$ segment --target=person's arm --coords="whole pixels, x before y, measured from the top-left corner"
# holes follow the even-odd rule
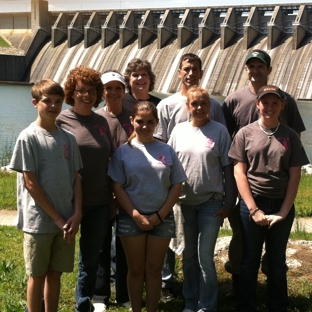
[[[78,231],[82,216],[82,193],[81,182],[81,178],[78,172],[79,171],[76,171],[74,177],[74,184],[73,188],[74,194],[74,215],[68,219],[66,223],[63,228],[64,228],[66,232],[65,234],[65,238],[69,244],[73,241],[73,240]]]
[[[252,219],[259,225],[268,225],[268,221],[263,211],[258,208],[254,200],[250,187],[247,176],[247,164],[236,160],[234,160],[234,174],[239,193],[244,200],[249,210],[252,215]]]
[[[237,197],[237,188],[233,172],[233,165],[232,163],[222,168],[224,177],[224,185],[225,195],[224,202],[220,210],[215,213],[214,216],[222,215],[222,226],[223,224],[223,220],[229,216],[230,212],[230,211],[235,205]]]
[[[298,107],[297,103],[293,97],[286,93],[285,92],[286,97],[285,106],[281,113],[281,117],[282,119],[286,124],[288,126],[291,128],[301,137],[301,133],[305,131],[306,129],[300,113]]]
[[[172,185],[170,189],[166,200],[164,204],[158,212],[158,216],[157,213],[153,214],[149,216],[150,221],[153,225],[157,225],[161,223],[162,221],[160,220],[164,220],[170,212],[175,204],[176,204],[181,194],[182,188],[182,183],[177,183]]]
[[[168,140],[169,139],[168,134],[168,126],[169,122],[167,108],[164,100],[161,100],[157,107],[157,113],[159,121],[155,129],[154,133],[154,137],[159,140],[166,143]]]
[[[212,119],[222,124],[226,127],[227,127],[226,121],[225,120],[223,111],[222,107],[218,101],[212,98],[211,99],[211,105],[210,109],[212,114],[211,119]]]
[[[227,129],[231,138],[232,138],[235,131],[235,123],[233,115],[233,110],[232,112],[231,106],[233,106],[234,105],[230,103],[230,99],[226,98],[222,106],[223,115],[225,120]]]
[[[23,171],[23,175],[26,189],[32,197],[37,204],[50,216],[58,227],[62,230],[64,234],[64,239],[66,234],[66,230],[64,229],[64,225],[66,224],[65,220],[62,218],[53,206],[48,199],[43,189],[40,184],[39,184],[35,173],[33,172],[27,171]]]
[[[130,199],[127,193],[124,189],[124,185],[120,183],[113,181],[113,185],[114,193],[120,206],[130,215],[139,227],[140,229],[144,231],[150,230],[154,227],[153,226],[149,221],[148,217],[144,215],[141,215],[137,209],[135,208]]]
[[[281,207],[280,211],[276,213],[271,215],[267,215],[266,217],[270,224],[269,228],[270,228],[276,223],[285,219],[294,203],[297,194],[300,181],[301,177],[301,166],[296,166],[294,167],[290,167],[289,172],[289,179],[288,183],[285,197]]]

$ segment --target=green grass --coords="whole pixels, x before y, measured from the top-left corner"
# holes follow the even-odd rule
[[[4,209],[9,210],[16,210],[16,174],[15,172],[11,172],[3,171],[0,170],[0,210]]]
[[[0,35],[0,47],[10,47],[10,46]]]
[[[311,217],[312,215],[312,175],[304,174],[303,174],[301,178],[301,179],[299,187],[298,194],[295,201],[296,211],[296,215],[299,217]]]
[[[16,138],[13,134],[10,141],[7,140],[9,139],[6,139],[4,144],[0,147],[0,167],[2,167],[8,165],[10,161],[13,151],[16,139]],[[1,136],[0,138],[1,140]]]
[[[12,210],[16,209],[16,172],[11,173],[0,171],[0,210],[3,209]],[[312,176],[310,175],[303,174],[301,180],[298,193],[296,199],[295,203],[296,207],[296,217],[312,217],[312,191],[311,193],[312,185]]]
[[[1,243],[0,248],[0,309],[1,312],[24,312],[26,307],[26,298],[27,278],[25,274],[22,246],[23,236],[23,232],[13,227],[0,226],[0,239]],[[311,292],[312,288],[311,267],[299,269],[292,269],[288,272],[290,311],[312,312],[312,303]],[[74,311],[75,299],[75,286],[77,274],[77,261],[78,239],[76,245],[76,249],[75,268],[73,273],[63,275],[59,307],[59,312],[70,312]],[[231,288],[231,281],[230,276],[224,269],[222,261],[216,259],[216,266],[218,275],[219,289],[218,312],[225,312],[233,311],[234,303],[224,298]],[[179,312],[183,310],[184,306],[184,300],[181,293],[183,279],[181,258],[177,256],[176,263],[176,290],[180,295],[170,302],[164,303],[159,303],[159,312]],[[266,311],[264,307],[266,281],[264,275],[260,272],[258,285],[257,304],[260,312]],[[127,310],[113,303],[115,298],[113,293],[112,296],[109,311],[114,312],[126,312]],[[227,235],[232,233],[228,230],[223,230],[220,235]],[[146,311],[145,307],[142,311]]]

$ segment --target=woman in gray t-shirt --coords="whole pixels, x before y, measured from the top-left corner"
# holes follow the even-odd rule
[[[228,210],[234,207],[237,193],[233,173],[232,161],[228,156],[231,140],[227,130],[222,124],[210,119],[210,99],[207,90],[200,87],[194,86],[188,90],[186,106],[191,115],[191,120],[176,125],[168,142],[175,150],[185,170],[188,180],[183,185],[183,190],[179,200],[184,220],[183,224],[185,245],[183,253],[183,272],[184,276],[183,289],[183,294],[185,298],[185,311],[217,311],[218,283],[214,260],[214,250],[219,231]]]
[[[285,104],[285,95],[278,87],[270,85],[260,88],[257,97],[256,103],[260,119],[241,129],[236,135],[228,155],[234,159],[234,172],[239,192],[242,198],[240,204],[240,215],[242,227],[243,247],[243,255],[239,278],[240,282],[239,295],[239,311],[256,311],[256,305],[254,299],[256,294],[257,278],[264,241],[266,244],[266,252],[268,260],[267,289],[266,303],[269,311],[287,311],[288,299],[286,273],[286,248],[294,217],[294,201],[296,196],[301,175],[301,167],[309,162],[304,151],[299,137],[296,132],[280,122],[279,116]]]

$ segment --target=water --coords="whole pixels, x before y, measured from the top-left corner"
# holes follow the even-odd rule
[[[31,93],[30,95],[31,86],[19,85],[0,85],[0,118],[1,122],[0,131],[0,156],[5,145],[10,145],[14,144],[19,133],[37,118],[37,111],[31,102]],[[297,101],[299,109],[307,130],[302,133],[302,141],[308,155],[309,159],[312,159],[312,101]],[[220,103],[223,101],[224,97],[215,97]],[[63,109],[69,108],[68,104],[64,104]]]
[[[31,87],[23,85],[0,85],[0,124],[1,122],[0,131],[0,152],[6,144],[10,145],[14,143],[19,133],[28,125],[35,120],[37,115],[37,111],[31,102],[32,98],[30,93]]]

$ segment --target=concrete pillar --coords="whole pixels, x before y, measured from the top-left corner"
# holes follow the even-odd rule
[[[122,49],[132,40],[136,37],[137,37],[137,25],[135,25],[135,17],[134,12],[130,11],[128,11],[121,26],[120,27],[119,33],[120,45],[120,49]]]
[[[213,26],[215,23],[215,17],[213,13],[213,9],[209,8],[210,9],[207,9],[201,22],[199,26],[199,49],[203,49],[208,46],[209,43],[212,38],[215,34],[215,32]]]
[[[297,50],[301,42],[305,36],[307,32],[306,29],[301,26],[302,24],[306,24],[308,21],[308,13],[305,5],[301,5],[299,9],[299,11],[294,23],[293,24],[293,35],[292,48],[293,50]]]
[[[87,48],[94,44],[99,40],[101,36],[101,32],[99,27],[100,23],[100,18],[99,13],[95,12],[93,12],[90,17],[88,22],[84,28],[84,48]]]
[[[252,42],[259,36],[259,32],[254,26],[254,25],[258,25],[260,18],[259,13],[257,7],[252,7],[250,11],[249,15],[244,25],[244,31],[243,46],[244,50],[245,50],[249,49]]]
[[[231,39],[235,36],[236,32],[235,33],[234,27],[231,26],[236,24],[236,18],[234,8],[229,8],[227,12],[226,16],[222,24],[221,25],[221,34],[220,49],[223,50],[226,48]]]
[[[193,30],[192,29],[193,21],[193,17],[192,10],[190,9],[186,9],[186,10],[179,25],[178,26],[178,48],[181,49],[189,43],[195,35]]]
[[[119,39],[119,28],[117,24],[117,14],[113,11],[111,11],[108,15],[104,24],[102,27],[101,46],[103,49],[107,47]]]
[[[67,35],[66,14],[64,13],[60,13],[57,18],[57,19],[52,27],[51,34],[52,40],[51,38],[53,48],[57,47],[59,45],[67,39]]]
[[[154,26],[156,23],[153,13],[151,10],[147,10],[140,25],[138,27],[138,48],[140,49],[148,45],[157,35],[157,30]]]
[[[157,48],[160,49],[164,47],[167,42],[175,36],[172,25],[173,25],[173,16],[171,10],[166,10],[162,19],[160,23],[157,27],[158,27],[158,31],[157,38],[158,36]]]
[[[270,50],[274,48],[274,45],[281,34],[283,32],[281,27],[283,20],[283,14],[282,10],[280,6],[276,6],[274,10],[273,14],[269,23],[268,24],[268,32],[267,49]]]
[[[49,26],[49,18],[48,5],[48,1],[38,0],[31,0],[31,25],[32,35],[34,35],[37,30],[44,27]]]
[[[84,39],[83,22],[83,20],[82,13],[77,12],[72,20],[72,21],[68,27],[68,48],[70,48],[76,45]]]

